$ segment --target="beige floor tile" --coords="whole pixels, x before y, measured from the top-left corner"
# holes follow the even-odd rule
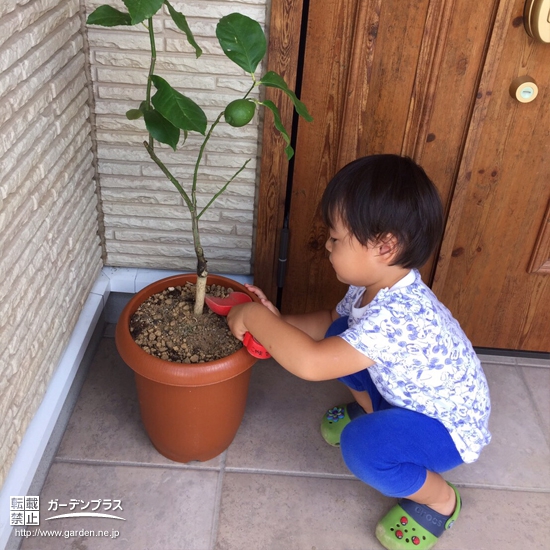
[[[523,367],[521,370],[522,374],[534,400],[540,421],[544,427],[546,438],[550,443],[550,368],[535,368]]]
[[[459,488],[464,502],[464,508],[453,528],[444,534],[435,548],[439,550],[547,550],[550,537],[550,524],[544,511],[550,508],[550,494],[485,489]]]
[[[41,495],[42,529],[120,531],[118,539],[79,536],[29,538],[24,541],[22,550],[344,550],[383,550],[373,535],[377,520],[395,503],[352,477],[343,462],[339,450],[326,445],[319,434],[319,422],[326,408],[349,400],[348,390],[338,382],[309,383],[294,377],[271,360],[258,362],[253,372],[245,418],[233,444],[224,455],[206,463],[177,464],[161,456],[150,443],[141,425],[132,372],[119,358],[112,338],[103,338]],[[457,483],[465,503],[459,522],[438,541],[437,550],[545,550],[550,536],[550,525],[543,512],[550,509],[550,452],[547,438],[550,414],[550,368],[520,367],[514,357],[500,362],[493,358],[483,364],[490,384],[493,407],[491,426],[493,440],[478,462],[452,470],[446,477]],[[99,499],[122,499],[124,521],[74,518],[44,521],[54,513],[47,510],[49,500],[68,503],[73,499]]]
[[[242,550],[246,549],[271,550],[367,550],[380,548],[373,534],[376,523],[381,513],[390,508],[393,501],[382,496],[359,481],[354,480],[270,475],[234,474],[226,473],[222,495],[219,532],[215,550]]]
[[[266,550],[384,550],[373,534],[377,522],[397,501],[382,496],[359,481],[270,475],[238,474],[226,474],[222,496],[220,524],[215,550],[241,550],[247,548]],[[547,539],[544,535],[550,535],[545,515],[540,512],[550,505],[549,494],[474,489],[462,488],[461,493],[465,503],[463,511],[452,529],[443,534],[437,545],[437,550],[494,550],[547,549]]]
[[[286,472],[325,473],[350,475],[341,457],[339,449],[328,446],[324,441],[320,433],[320,422],[325,411],[331,406],[351,401],[351,394],[341,383],[334,381],[313,383],[302,380],[290,374],[272,360],[256,363],[252,376],[245,416],[235,439],[228,451],[226,464],[228,468],[238,468],[282,471]]]
[[[550,490],[550,451],[532,399],[522,377],[522,371],[520,367],[505,366],[486,364],[484,368],[490,388],[492,408],[490,423],[492,441],[482,452],[481,456],[477,462],[461,466],[446,474],[447,478],[452,481],[469,485],[522,489],[541,489]]]
[[[54,463],[50,471],[41,495],[41,529],[71,531],[70,536],[39,536],[25,539],[21,548],[27,550],[208,550],[216,510],[218,473],[210,471],[118,466],[92,466],[80,464]],[[50,501],[57,500],[58,504],[71,504],[71,499],[89,501],[100,499],[121,500],[122,511],[111,512],[125,520],[94,518],[70,518],[45,520],[49,517],[68,512],[68,508],[48,511]],[[113,528],[119,532],[118,538],[91,536],[79,532],[80,530],[113,532]],[[91,503],[89,507],[94,508],[98,503]]]
[[[185,465],[172,461],[158,453],[151,443],[141,423],[133,373],[124,363],[116,350],[114,339],[104,337],[95,357],[57,453],[58,457],[67,460],[121,462],[133,464],[153,464],[186,467]],[[195,462],[189,464],[193,467],[220,467],[220,457],[203,463]]]
[[[488,364],[504,365],[517,366],[517,358],[512,356],[495,355],[485,354],[478,354],[478,356],[483,365]]]
[[[543,357],[517,357],[517,364],[520,366],[535,367],[546,368],[550,368],[550,353],[546,353]]]

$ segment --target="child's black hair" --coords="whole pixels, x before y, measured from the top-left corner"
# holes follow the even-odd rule
[[[364,157],[351,162],[339,171],[329,183],[324,193],[321,204],[323,218],[328,227],[333,227],[338,218],[343,223],[362,245],[392,235],[398,240],[398,253],[392,265],[399,265],[405,268],[418,268],[425,264],[439,242],[443,229],[443,211],[441,201],[436,188],[423,169],[410,158],[388,154],[381,154]]]

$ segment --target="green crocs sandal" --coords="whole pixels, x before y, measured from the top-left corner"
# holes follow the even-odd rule
[[[405,550],[409,549],[428,550],[432,548],[444,531],[451,528],[460,513],[462,506],[461,498],[456,488],[449,483],[456,495],[456,508],[451,516],[444,516],[425,505],[419,504],[408,499],[403,499],[383,518],[379,522],[376,528],[376,537],[387,550]]]
[[[335,406],[328,410],[325,414],[321,423],[321,433],[326,442],[333,446],[340,446],[340,437],[343,430],[351,421],[358,417],[366,414],[362,407],[356,401],[348,404]]]

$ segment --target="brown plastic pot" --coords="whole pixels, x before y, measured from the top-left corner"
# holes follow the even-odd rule
[[[123,360],[134,371],[142,420],[146,431],[155,448],[164,456],[177,462],[204,461],[214,458],[226,450],[233,440],[243,418],[252,366],[257,360],[243,348],[220,360],[195,364],[183,364],[162,360],[146,353],[135,343],[129,331],[130,319],[141,303],[154,294],[161,292],[171,286],[183,286],[189,281],[196,282],[196,274],[186,274],[166,278],[153,283],[134,295],[123,311],[117,324],[115,338],[117,348]],[[250,294],[256,302],[257,297],[248,292],[246,287],[235,281],[221,276],[208,275],[208,284],[216,284]]]

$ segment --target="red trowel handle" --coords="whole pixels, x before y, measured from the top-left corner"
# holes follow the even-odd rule
[[[231,308],[236,305],[244,303],[251,302],[252,298],[248,294],[240,292],[231,292],[228,296],[223,298],[210,296],[206,295],[205,299],[206,303],[211,310],[220,315],[227,316]],[[247,331],[243,339],[243,344],[247,349],[250,354],[257,358],[264,359],[272,357],[259,342]]]
[[[266,359],[272,357],[263,346],[252,336],[250,332],[246,332],[243,339],[243,343],[249,353],[255,357],[261,359]]]

